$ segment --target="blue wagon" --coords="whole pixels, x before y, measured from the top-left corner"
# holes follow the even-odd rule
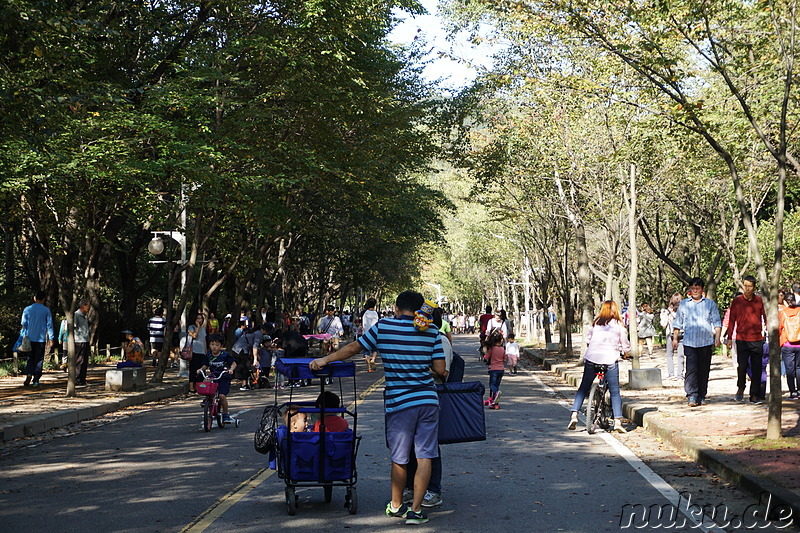
[[[350,514],[356,514],[358,507],[356,487],[357,478],[356,459],[361,437],[357,435],[357,402],[352,402],[352,410],[342,406],[334,408],[322,406],[317,407],[314,401],[293,401],[294,388],[289,388],[289,401],[279,402],[279,390],[275,391],[275,407],[283,412],[290,427],[294,416],[304,412],[308,417],[316,415],[320,422],[319,431],[304,431],[290,432],[286,425],[278,425],[274,447],[275,465],[279,478],[284,480],[287,511],[289,515],[296,515],[298,498],[295,490],[299,487],[323,487],[325,503],[331,502],[334,487],[346,488],[344,504]],[[345,398],[343,383],[352,382],[352,396],[354,401],[356,395],[355,366],[353,362],[343,361],[330,363],[319,371],[313,372],[308,367],[311,358],[294,358],[290,359],[277,359],[275,367],[277,372],[292,380],[320,379],[320,393],[324,393],[327,387],[338,387],[340,401]],[[342,431],[328,431],[325,424],[326,416],[332,415],[349,419],[348,428]]]

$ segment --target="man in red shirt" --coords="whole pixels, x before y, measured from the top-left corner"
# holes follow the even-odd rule
[[[481,349],[481,357],[484,353],[483,349],[486,338],[487,332],[487,326],[489,322],[493,319],[492,308],[490,305],[487,305],[485,309],[485,313],[480,316],[479,319],[480,334],[479,334]]]
[[[763,332],[766,321],[766,317],[762,300],[755,292],[756,280],[753,276],[748,275],[743,278],[742,284],[743,294],[734,298],[731,304],[728,331],[736,331],[737,363],[738,374],[736,400],[742,402],[746,381],[746,370],[749,364],[751,371],[750,403],[763,403],[765,394],[761,389],[762,361],[764,338]],[[727,344],[728,348],[732,348],[732,341],[729,337]]]

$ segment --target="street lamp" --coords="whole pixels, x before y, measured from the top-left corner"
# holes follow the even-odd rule
[[[437,301],[436,303],[438,304],[442,302],[442,296],[441,285],[436,284],[427,282],[424,282],[424,284],[433,287],[437,290]]]
[[[185,266],[187,259],[186,238],[184,233],[177,231],[153,231],[153,237],[148,244],[148,251],[153,255],[157,256],[163,253],[165,248],[163,236],[169,237],[179,244],[181,252],[180,265]],[[187,362],[181,358],[178,377],[189,377],[189,372]],[[183,312],[181,318],[181,328],[183,329],[188,326],[187,308],[184,306]],[[184,268],[181,273],[181,293],[185,290],[187,279],[187,274]],[[150,261],[151,264],[161,264],[171,262],[169,261]],[[184,337],[187,335],[184,329]]]

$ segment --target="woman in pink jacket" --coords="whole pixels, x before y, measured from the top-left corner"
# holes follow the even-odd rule
[[[601,310],[587,334],[587,349],[584,358],[584,371],[581,383],[575,397],[568,429],[572,430],[576,429],[578,413],[587,395],[596,376],[595,365],[608,365],[605,377],[608,383],[611,396],[612,409],[615,420],[614,431],[621,433],[627,432],[622,425],[622,405],[620,392],[618,359],[621,353],[626,353],[631,349],[627,330],[623,324],[617,304],[613,300],[603,302]]]

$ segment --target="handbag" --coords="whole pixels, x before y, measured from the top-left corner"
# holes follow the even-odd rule
[[[20,345],[19,350],[21,352],[31,352],[32,350],[31,342],[28,336],[27,335],[23,335]]]
[[[187,361],[191,361],[193,353],[193,339],[189,343],[182,348],[180,354],[180,358]]]

